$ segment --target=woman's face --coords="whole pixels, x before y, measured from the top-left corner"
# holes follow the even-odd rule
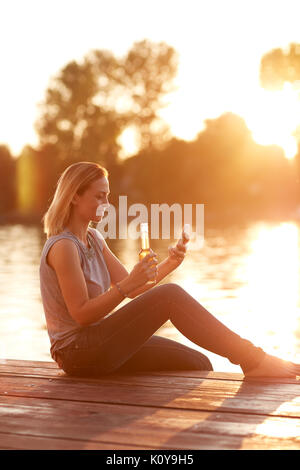
[[[76,194],[73,200],[74,209],[77,211],[79,216],[87,221],[99,222],[103,219],[104,211],[101,206],[104,205],[109,205],[108,198],[110,192],[108,179],[104,176],[94,181],[82,195]]]

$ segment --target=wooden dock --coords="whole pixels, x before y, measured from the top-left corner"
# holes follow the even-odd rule
[[[190,450],[253,449],[300,449],[300,379],[266,379],[259,382],[244,380],[242,374],[191,371],[151,373],[122,376],[113,375],[98,379],[69,378],[52,362],[0,360],[0,449],[34,449],[55,450],[104,449],[109,450],[186,449]]]

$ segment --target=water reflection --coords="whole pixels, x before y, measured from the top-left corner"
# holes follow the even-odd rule
[[[184,288],[209,310],[228,326],[257,344],[262,346],[269,352],[290,359],[300,361],[299,262],[299,225],[291,222],[282,224],[259,223],[241,227],[213,228],[206,228],[204,247],[199,251],[191,251],[183,264],[166,278],[165,282],[176,282]],[[21,225],[0,226],[0,357],[49,360],[49,344],[39,290],[39,267],[40,255],[45,239],[40,227],[25,227]],[[108,242],[112,250],[130,270],[138,260],[139,242],[134,240],[112,240]],[[231,364],[224,358],[208,353],[215,370],[232,371],[241,371],[238,367]],[[175,339],[195,347],[168,323],[159,331],[162,335]],[[168,240],[154,240],[152,246],[161,261],[167,254]]]
[[[251,319],[252,330],[259,342],[263,341],[270,352],[278,353],[284,357],[292,356],[297,351],[297,341],[299,341],[299,229],[294,223],[283,223],[274,227],[260,226],[257,230],[257,236],[253,237],[250,247],[251,250],[240,269],[241,275],[246,281],[239,291],[240,304],[248,306],[249,320],[252,312],[256,326]]]

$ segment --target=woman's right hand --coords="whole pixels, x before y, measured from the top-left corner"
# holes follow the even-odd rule
[[[143,286],[150,280],[154,280],[157,275],[157,266],[158,262],[156,253],[150,248],[150,253],[146,255],[143,259],[136,264],[133,268],[126,280],[126,284],[128,288],[127,291],[132,291],[139,287]],[[125,286],[125,279],[124,282],[124,288]]]

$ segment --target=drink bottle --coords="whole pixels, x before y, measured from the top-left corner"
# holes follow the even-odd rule
[[[141,248],[141,249],[139,253],[139,260],[141,261],[144,257],[150,253],[149,233],[148,228],[148,223],[142,223],[141,222],[140,227]],[[156,283],[155,279],[151,279],[146,283]]]

